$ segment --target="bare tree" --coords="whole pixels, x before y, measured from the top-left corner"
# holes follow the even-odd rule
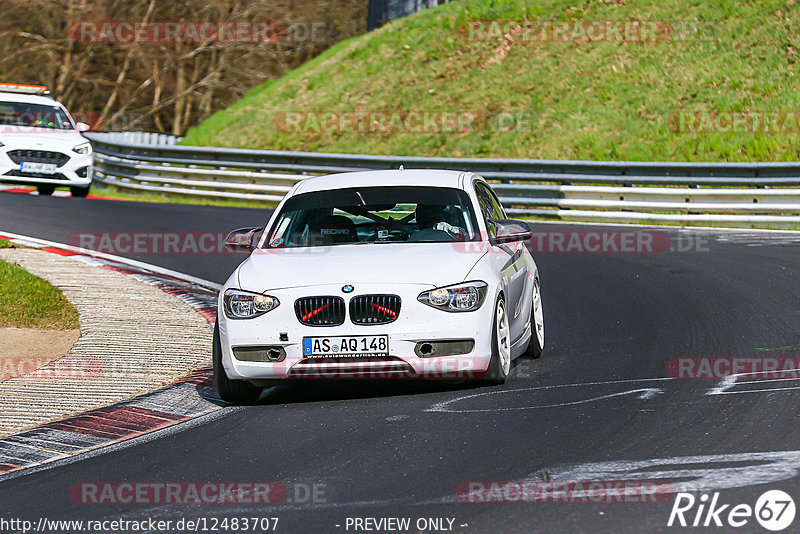
[[[3,15],[0,19],[0,81],[47,85],[59,99],[78,115],[108,129],[145,129],[178,134],[241,97],[251,88],[268,79],[278,77],[340,40],[365,32],[367,0],[276,0],[268,3],[258,0],[178,0],[174,2],[145,0],[3,0]],[[75,31],[77,23],[104,21],[204,23],[273,23],[271,35],[278,42],[266,42],[245,38],[213,40],[175,39],[148,41],[115,42],[86,38]]]

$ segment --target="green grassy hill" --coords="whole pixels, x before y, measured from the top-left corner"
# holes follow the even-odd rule
[[[369,34],[340,43],[295,71],[251,90],[243,99],[189,131],[183,144],[286,150],[467,157],[503,157],[616,160],[763,161],[797,160],[800,154],[800,69],[797,61],[800,48],[800,7],[795,0],[747,2],[724,0],[461,0],[395,22]],[[624,25],[630,20],[642,20],[641,32],[624,37]],[[620,21],[623,39],[613,28],[602,21]],[[410,113],[433,121],[419,128]],[[582,30],[602,40],[589,42]],[[448,127],[451,121],[462,120],[462,127]],[[517,27],[527,19],[529,32]]]

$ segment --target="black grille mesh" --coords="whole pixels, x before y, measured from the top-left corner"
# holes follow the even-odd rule
[[[14,163],[19,164],[23,162],[31,162],[55,164],[59,167],[63,166],[70,158],[69,156],[62,153],[49,151],[37,150],[13,150],[8,152],[8,156]]]
[[[317,296],[315,297],[305,297],[298,299],[295,303],[295,310],[298,320],[303,324],[311,326],[335,326],[343,324],[345,317],[345,306],[344,301],[341,297],[333,296]]]
[[[363,295],[354,297],[350,302],[350,318],[353,323],[359,325],[368,325],[385,324],[390,323],[397,319],[400,311],[401,301],[400,297],[396,295]]]

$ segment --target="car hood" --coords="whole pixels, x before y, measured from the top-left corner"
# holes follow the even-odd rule
[[[369,244],[320,247],[256,250],[238,269],[239,288],[260,292],[268,290],[316,285],[374,283],[415,284],[439,286],[462,282],[483,254],[478,252],[478,243],[421,243],[407,244],[394,243],[390,244]]]
[[[12,149],[16,148],[66,151],[70,150],[75,146],[89,141],[77,132],[73,130],[58,130],[50,131],[42,129],[34,129],[35,131],[23,133],[3,133],[0,127],[0,141],[4,144],[6,148]]]

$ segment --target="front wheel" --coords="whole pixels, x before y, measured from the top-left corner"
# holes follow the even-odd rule
[[[543,313],[539,277],[534,279],[534,285],[532,294],[531,315],[531,338],[524,354],[524,356],[536,359],[540,357],[544,346],[545,335]]]
[[[222,356],[221,343],[218,323],[216,323],[214,329],[212,355],[213,371],[216,387],[221,399],[230,402],[237,404],[253,404],[258,400],[262,392],[262,389],[254,386],[245,381],[239,380],[232,380],[227,377],[222,362]]]
[[[37,190],[40,196],[47,196],[52,195],[55,190],[55,186],[54,185],[46,184],[39,184],[41,185],[37,185]]]
[[[85,198],[88,194],[90,189],[89,187],[82,187],[75,186],[70,187],[71,197]]]
[[[496,304],[492,332],[492,352],[487,381],[493,384],[500,384],[504,383],[510,371],[511,363],[511,351],[508,316],[507,317],[505,301],[502,295],[499,296]]]

